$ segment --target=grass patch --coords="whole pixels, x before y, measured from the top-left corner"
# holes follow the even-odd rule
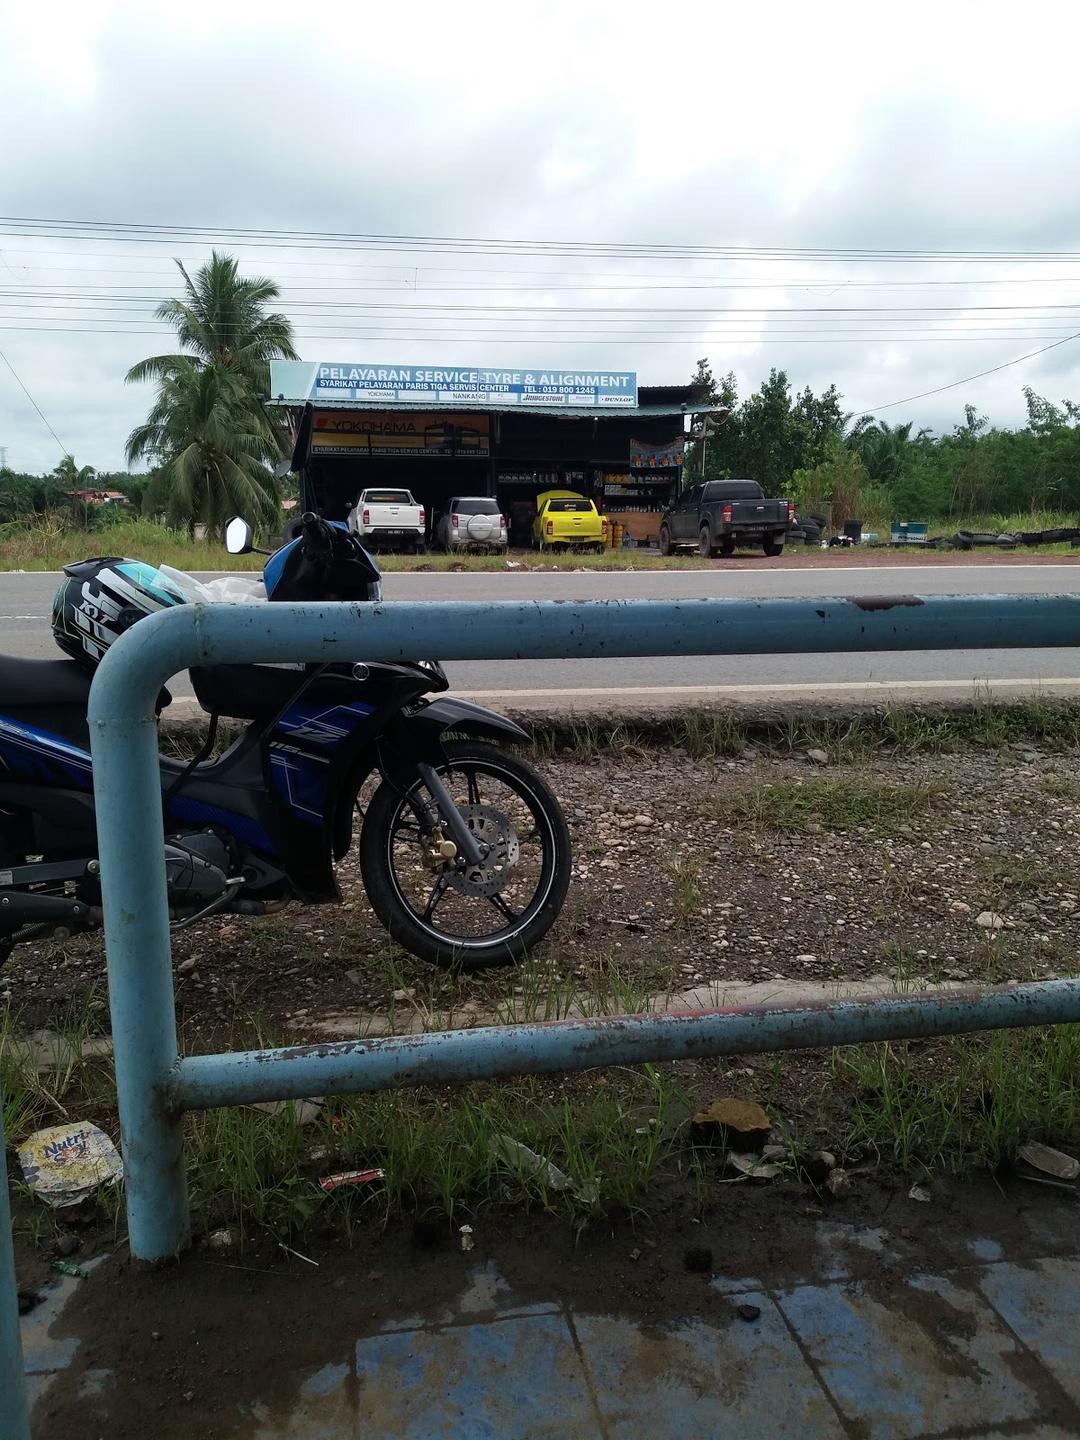
[[[244,1229],[301,1230],[318,1211],[350,1231],[364,1218],[383,1222],[396,1215],[435,1213],[454,1221],[490,1203],[580,1215],[637,1209],[659,1163],[669,1154],[690,1103],[669,1071],[647,1066],[581,1081],[560,1082],[558,1096],[541,1076],[500,1084],[473,1084],[455,1092],[388,1092],[331,1100],[319,1122],[302,1127],[291,1105],[273,1117],[246,1108],[214,1111],[188,1118],[189,1180],[193,1204],[207,1224],[233,1223]],[[371,1167],[385,1169],[385,1182],[367,1189],[344,1188],[323,1199],[315,1182],[320,1173]],[[550,1173],[504,1144],[507,1136],[552,1164],[572,1181],[567,1189],[552,1184]]]
[[[707,864],[700,857],[675,855],[666,859],[665,866],[672,880],[674,908],[679,919],[684,923],[688,923],[699,913],[705,897],[702,883],[707,871]]]
[[[259,555],[230,556],[219,543],[191,537],[150,520],[128,514],[86,530],[72,524],[67,516],[56,511],[0,525],[0,570],[52,571],[93,554],[124,555],[189,571],[260,571],[264,560]],[[714,562],[702,559],[691,551],[668,557],[635,549],[600,553],[515,551],[507,558],[499,555],[430,553],[425,555],[384,554],[378,557],[383,571],[506,571],[508,559],[524,570],[590,570],[613,571],[711,568]],[[1005,531],[1037,530],[1073,524],[1076,516],[1045,512],[1036,515],[971,517],[960,521],[942,521],[934,533],[951,534],[957,529]],[[942,564],[942,553],[914,547],[904,551],[904,563]],[[804,554],[811,563],[828,563],[827,553],[789,546],[789,554]],[[1036,553],[1077,556],[1077,551],[1067,544],[1039,547]],[[1001,552],[991,548],[978,551],[979,563],[992,563]],[[887,532],[887,525],[879,523],[871,528]]]
[[[431,572],[460,571],[507,572],[509,562],[519,569],[541,571],[564,571],[587,570],[610,571],[673,570],[711,568],[712,562],[693,555],[664,556],[639,550],[620,550],[597,553],[565,551],[558,553],[515,550],[506,555],[474,553],[448,554],[433,552],[418,556],[395,553],[378,554],[377,559],[384,572],[412,571]]]
[[[831,831],[870,828],[880,834],[896,835],[914,819],[929,814],[948,792],[947,787],[927,781],[898,784],[864,776],[816,776],[803,779],[785,777],[774,782],[762,782],[721,800],[730,817],[780,831],[805,832],[814,824]]]
[[[42,517],[38,522],[25,526],[11,524],[0,528],[0,570],[52,571],[92,555],[117,555],[140,559],[151,564],[168,564],[180,570],[261,571],[265,559],[259,555],[231,556],[220,544],[190,537],[185,533],[142,519],[132,519],[89,531],[70,529],[48,523],[48,517]]]
[[[1044,776],[1043,783],[1044,792],[1052,798],[1067,799],[1076,799],[1080,794],[1080,783],[1074,777],[1059,773]]]
[[[14,522],[0,526],[0,570],[52,571],[96,553],[122,555],[187,571],[261,571],[266,558],[255,554],[232,556],[217,542],[193,537],[152,521],[135,517],[88,530],[70,527],[61,516],[46,514],[26,523]],[[636,550],[608,550],[601,554],[557,553],[530,551],[515,552],[510,556],[475,554],[377,554],[378,563],[385,572],[414,571],[438,572],[464,568],[470,571],[507,571],[507,559],[527,570],[597,570],[610,571],[706,568],[712,563],[694,555],[665,557]]]
[[[1024,859],[1009,854],[979,857],[978,867],[987,885],[995,889],[1030,893],[1052,888],[1056,885],[1069,885],[1075,882],[1076,876],[1069,872],[1056,872],[1048,870],[1045,862]]]
[[[87,1042],[93,1029],[88,996],[85,1005],[72,1008],[48,1044],[34,1045],[29,1037],[20,1031],[10,1004],[0,1009],[0,1094],[2,1098],[4,1135],[9,1146],[18,1143],[35,1129],[84,1116],[88,1107],[110,1107],[116,1102],[111,1063],[88,1053]],[[39,1056],[48,1066],[38,1070]]]
[[[1080,1024],[995,1032],[985,1036],[952,1038],[929,1043],[901,1042],[835,1051],[832,1062],[833,1074],[851,1094],[850,1143],[867,1145],[908,1174],[919,1168],[957,1173],[978,1168],[994,1168],[1012,1157],[1020,1145],[1031,1138],[1058,1145],[1073,1142],[1080,1120]]]
[[[645,719],[610,722],[579,717],[565,722],[550,720],[537,727],[533,747],[539,755],[566,753],[591,762],[613,752],[680,750],[697,759],[721,759],[741,756],[749,745],[775,755],[800,755],[813,748],[823,749],[833,761],[850,763],[868,760],[878,755],[897,756],[951,753],[964,748],[996,749],[1009,744],[1038,743],[1050,752],[1073,753],[1080,749],[1080,704],[1038,698],[1006,703],[985,699],[975,687],[971,704],[945,707],[893,706],[842,716],[801,711],[750,715],[733,707],[687,711]],[[1046,778],[1047,792],[1067,798],[1080,791],[1080,782],[1061,776]],[[1056,791],[1051,787],[1055,778],[1062,783]]]
[[[340,1237],[347,1243],[403,1216],[430,1216],[438,1225],[456,1225],[487,1207],[553,1213],[580,1225],[600,1216],[642,1216],[658,1203],[668,1208],[674,1184],[688,1207],[699,1211],[714,1205],[720,1183],[740,1183],[724,1166],[722,1149],[698,1142],[687,1120],[718,1083],[711,1069],[645,1065],[590,1073],[330,1098],[313,1123],[301,1124],[298,1106],[287,1104],[273,1115],[246,1106],[195,1113],[185,1117],[188,1174],[196,1230],[231,1226],[243,1242],[313,1233]],[[1067,1146],[1080,1126],[1080,1024],[952,1039],[848,1048],[828,1053],[798,1097],[792,1096],[785,1056],[757,1063],[746,1096],[763,1100],[789,1151],[788,1178],[798,1173],[799,1157],[825,1143],[839,1154],[879,1158],[889,1169],[967,1171],[1002,1164],[1029,1138]],[[66,1118],[91,1118],[116,1133],[110,1066],[83,1053],[84,1020],[74,1016],[57,1069],[38,1077],[8,1011],[0,1020],[0,1067],[9,1143],[16,1143],[33,1129]],[[20,1232],[43,1247],[52,1240],[56,1218],[16,1182]],[[371,1167],[385,1170],[383,1183],[323,1195],[316,1182],[323,1173]],[[122,1233],[122,1190],[99,1193],[100,1215]],[[235,1042],[266,1045],[278,1039],[251,1021]],[[608,999],[617,1008],[628,1008],[623,978]],[[545,983],[538,973],[535,993],[521,997],[531,1007]],[[552,1010],[565,1013],[567,995],[553,998]],[[565,1187],[549,1164],[569,1179]]]

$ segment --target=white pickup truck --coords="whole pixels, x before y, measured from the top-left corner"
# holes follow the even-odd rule
[[[407,489],[371,488],[362,492],[348,517],[348,525],[365,543],[372,546],[402,547],[415,551],[424,547],[426,513]]]

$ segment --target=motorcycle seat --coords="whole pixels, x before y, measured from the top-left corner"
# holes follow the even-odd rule
[[[85,749],[89,748],[86,713],[93,672],[70,659],[60,658],[52,660],[2,656],[0,660],[0,716],[61,737]]]
[[[89,737],[86,713],[94,672],[71,659],[61,658],[53,660],[0,656],[0,715],[59,736],[89,749]],[[159,694],[156,708],[158,713],[171,702],[170,692],[163,688]]]
[[[18,657],[0,657],[0,714],[27,709],[80,707],[84,714],[94,673],[70,659],[37,659]]]
[[[204,710],[224,717],[252,721],[269,719],[283,709],[304,681],[303,672],[295,669],[249,664],[192,667],[189,674],[196,697]]]

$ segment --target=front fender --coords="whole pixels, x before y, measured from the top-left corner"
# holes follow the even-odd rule
[[[429,733],[433,730],[440,737],[448,731],[458,731],[478,738],[528,740],[528,734],[520,725],[499,713],[469,701],[450,696],[445,696],[431,702],[413,714],[402,717],[402,724],[410,727],[414,726]]]
[[[422,705],[414,711],[398,715],[380,736],[383,764],[391,764],[402,780],[412,778],[408,771],[417,761],[435,764],[443,758],[442,739],[449,732],[498,741],[520,741],[529,739],[528,734],[520,725],[499,713],[465,700],[445,696]],[[368,745],[341,787],[332,825],[334,857],[339,861],[348,850],[352,839],[354,797],[367,778],[377,766],[376,749]]]

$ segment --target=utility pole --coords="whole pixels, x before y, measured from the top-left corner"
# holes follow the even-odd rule
[[[727,407],[720,407],[715,410],[702,413],[694,417],[689,434],[690,441],[700,445],[699,458],[699,480],[703,483],[705,479],[706,456],[707,442],[730,417],[732,411]]]

